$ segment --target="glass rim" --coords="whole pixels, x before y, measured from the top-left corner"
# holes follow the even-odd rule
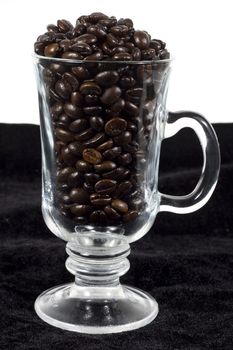
[[[157,65],[161,64],[170,63],[174,60],[174,57],[170,57],[169,59],[155,60],[150,60],[130,61],[121,61],[101,60],[86,60],[68,59],[57,57],[48,57],[36,54],[37,53],[32,53],[32,55],[33,59],[37,62],[42,61],[49,61],[57,63],[62,62],[62,63],[79,64],[83,64],[87,63],[88,64],[95,63],[114,64],[118,64],[143,65]]]

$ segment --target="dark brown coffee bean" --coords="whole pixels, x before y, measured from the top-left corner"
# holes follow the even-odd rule
[[[100,114],[102,111],[102,107],[100,106],[87,106],[89,107],[84,107],[83,110],[86,115],[91,116]]]
[[[74,66],[76,67],[72,67],[71,70],[74,75],[78,77],[77,78],[81,80],[88,79],[90,75],[87,68],[83,66]]]
[[[113,220],[117,220],[121,218],[121,215],[114,209],[109,205],[105,206],[104,210],[108,217]]]
[[[150,44],[150,40],[149,36],[146,32],[137,30],[134,34],[134,41],[137,47],[142,50],[148,49]]]
[[[53,100],[59,102],[61,102],[63,100],[60,95],[57,94],[56,91],[51,88],[49,90],[49,97]]]
[[[115,35],[120,37],[125,36],[127,35],[129,30],[127,26],[125,25],[115,25],[117,26],[113,26],[110,28],[110,32],[114,34]]]
[[[101,152],[103,152],[110,148],[112,148],[113,144],[113,142],[111,139],[107,141],[97,147],[97,150]]]
[[[81,142],[86,140],[92,137],[93,133],[93,131],[90,127],[89,129],[87,129],[77,134],[74,134],[74,138],[78,141]]]
[[[69,142],[74,140],[74,137],[72,133],[66,130],[60,128],[56,128],[58,129],[55,129],[55,136],[60,140],[65,142]]]
[[[141,88],[133,88],[135,89],[127,90],[126,95],[126,99],[131,102],[137,104],[137,105],[140,104],[141,98],[142,100],[143,93],[143,89]]]
[[[62,74],[64,73],[66,69],[64,65],[57,63],[51,63],[49,67],[50,70],[54,73],[58,74]]]
[[[103,19],[99,21],[99,23],[108,28],[109,28],[117,24],[117,21],[115,17],[113,17],[115,16],[111,17],[107,19]]]
[[[164,48],[165,48],[166,44],[161,41],[162,40],[152,39],[150,43],[150,47],[154,49],[155,49],[156,52]]]
[[[99,174],[91,173],[86,173],[84,176],[86,183],[91,184],[96,183],[99,179],[100,181],[100,176]]]
[[[125,52],[129,52],[129,49],[127,47],[123,46],[116,46],[118,47],[114,47],[112,50],[112,54],[115,55],[117,53]]]
[[[79,107],[83,105],[84,100],[82,95],[79,92],[75,91],[71,93],[71,103],[74,105],[79,106]]]
[[[55,102],[52,107],[51,110],[51,114],[52,118],[57,117],[63,112],[63,104],[60,102]]]
[[[75,76],[69,72],[67,72],[63,74],[63,80],[67,81],[70,85],[72,87],[72,91],[76,91],[77,90],[79,86],[79,82]]]
[[[72,87],[71,86],[66,80],[62,79],[60,80],[58,80],[55,85],[55,89],[58,95],[64,99],[68,99],[72,91]]]
[[[95,35],[98,39],[101,39],[105,38],[106,34],[106,30],[105,32],[104,27],[98,24],[99,25],[90,25],[87,29],[87,33]]]
[[[64,110],[66,114],[70,117],[74,119],[79,118],[81,118],[83,116],[83,112],[82,109],[75,105],[70,102],[66,102],[64,106]]]
[[[53,32],[58,33],[59,32],[59,28],[55,25],[53,24],[49,24],[48,26],[47,24],[47,29],[49,33],[50,31]]]
[[[141,56],[142,60],[154,60],[157,56],[156,57],[156,53],[155,49],[151,48],[147,48],[149,49],[143,50],[141,52]]]
[[[158,51],[158,56],[161,60],[165,59],[169,59],[170,57],[170,53],[165,49],[161,49],[163,50]]]
[[[117,188],[116,193],[115,191],[114,196],[119,198],[123,197],[128,194],[131,190],[133,186],[131,182],[129,181],[124,181],[120,183]]]
[[[83,184],[83,188],[90,194],[94,193],[95,192],[94,188],[94,184],[89,184],[91,183],[84,182]]]
[[[80,53],[72,51],[67,51],[63,53],[61,57],[65,59],[81,60],[83,59],[83,57]]]
[[[96,131],[101,131],[103,129],[104,123],[103,119],[101,117],[97,116],[91,116],[89,120],[91,128]]]
[[[79,217],[82,216],[80,217],[87,216],[91,211],[91,207],[89,205],[77,204],[73,206],[70,209],[70,210],[74,215]]]
[[[122,167],[118,167],[112,170],[102,174],[102,177],[106,179],[118,180],[122,178],[122,175],[123,177],[126,169]]]
[[[97,163],[94,167],[96,171],[101,173],[106,172],[112,170],[116,168],[116,164],[114,162],[110,161],[103,161],[102,163],[98,164]]]
[[[97,37],[95,35],[91,34],[84,34],[78,37],[78,41],[77,42],[81,43],[92,44],[96,42],[97,41]]]
[[[141,59],[141,50],[139,48],[135,47],[136,48],[133,48],[131,53],[133,61],[140,61]]]
[[[111,56],[112,52],[112,50],[108,43],[106,42],[105,41],[102,45],[102,49],[104,53],[105,54],[109,56]]]
[[[85,104],[88,106],[94,106],[98,105],[99,99],[100,98],[96,95],[88,94],[89,95],[85,95]]]
[[[73,155],[80,156],[82,156],[82,153],[85,147],[84,148],[83,144],[80,143],[76,141],[75,142],[69,143],[68,147],[70,151]]]
[[[71,47],[71,41],[68,39],[63,39],[65,40],[61,40],[59,43],[60,48],[63,49],[64,52],[69,51]]]
[[[64,19],[60,20],[57,21],[57,26],[61,32],[65,33],[69,31],[73,30],[73,25],[68,21]]]
[[[69,125],[71,121],[71,120],[67,115],[63,113],[64,114],[61,114],[58,118],[58,122],[57,120],[56,126],[62,129],[68,130]]]
[[[118,164],[124,166],[130,164],[132,161],[132,157],[130,153],[126,153],[119,155],[119,157],[117,159]]]
[[[114,142],[118,145],[126,145],[131,142],[132,138],[132,136],[131,132],[127,131],[122,132],[120,135],[114,137]]]
[[[125,104],[124,110],[126,111],[128,115],[133,117],[137,117],[139,113],[139,108],[134,104],[132,102],[126,101]]]
[[[76,161],[76,157],[75,155],[71,153],[70,149],[68,147],[64,147],[63,149],[62,147],[61,154],[62,158],[67,165],[72,166],[74,165]]]
[[[99,61],[103,59],[103,55],[101,51],[97,51],[93,53],[94,54],[89,55],[84,58],[84,61]]]
[[[121,147],[114,147],[112,148],[107,150],[103,153],[103,157],[104,159],[111,160],[117,157],[121,154],[122,150]]]
[[[81,132],[87,128],[88,124],[87,120],[82,118],[80,119],[78,119],[74,120],[71,124],[70,122],[69,129],[73,132]]]
[[[94,210],[90,216],[90,220],[92,223],[101,224],[105,224],[105,223],[107,219],[105,212],[101,210],[96,210],[95,212]]]
[[[37,42],[35,43],[34,44],[34,50],[36,54],[40,55],[44,55],[44,53],[45,43],[41,42]]]
[[[120,61],[132,61],[132,57],[131,54],[130,54],[126,52],[118,52],[120,53],[115,53],[113,56],[113,60]]]
[[[92,205],[97,206],[105,206],[111,203],[111,199],[112,200],[110,196],[109,195],[105,195],[97,193],[94,193],[90,195],[90,201]]]
[[[95,79],[99,85],[103,86],[104,87],[109,87],[113,85],[117,82],[119,78],[119,74],[115,71],[111,70],[112,71],[105,71],[101,72],[96,75]]]
[[[120,81],[120,84],[123,89],[128,89],[133,87],[134,85],[135,87],[136,82],[134,78],[130,76],[123,76]]]
[[[93,12],[93,13],[89,15],[89,21],[92,23],[96,23],[100,21],[100,20],[104,20],[109,18],[108,16],[100,12]]]
[[[108,194],[108,195],[114,191],[116,187],[116,181],[108,179],[102,179],[104,180],[99,180],[95,185],[95,191],[100,194]]]
[[[138,217],[138,212],[134,210],[129,210],[128,213],[124,214],[123,217],[124,222],[128,223],[134,220]]]
[[[70,187],[78,187],[82,185],[83,181],[83,176],[81,172],[77,171],[74,170],[68,177],[67,182]]]
[[[109,105],[114,103],[120,98],[121,94],[121,89],[117,86],[113,86],[111,87],[106,89],[101,97],[102,104],[103,103]]]
[[[113,48],[119,44],[119,39],[115,36],[112,34],[107,34],[106,39],[106,41],[109,46],[109,47]]]
[[[70,194],[70,199],[71,199],[73,203],[80,204],[88,204],[89,202],[89,197],[88,192],[81,188],[75,188],[71,190],[69,196]]]
[[[89,148],[85,148],[83,152],[83,159],[87,162],[91,164],[97,165],[97,164],[101,163],[102,159],[102,156],[100,152],[95,149]]]
[[[127,122],[124,119],[120,118],[116,117],[118,118],[113,118],[108,121],[105,125],[105,131],[107,135],[112,136],[116,136],[120,135],[123,131],[125,131],[127,126]]]
[[[44,55],[48,57],[54,57],[58,54],[59,50],[59,45],[56,43],[52,43],[54,44],[47,45],[44,49]]]
[[[62,206],[64,207],[64,205],[70,206],[68,205],[72,204],[72,201],[69,195],[67,194],[61,194],[59,197],[59,198],[62,202]]]
[[[92,48],[86,43],[82,42],[78,42],[76,43],[71,46],[71,50],[76,51],[74,52],[79,52],[80,54],[84,56],[92,54]]]
[[[100,95],[102,91],[99,85],[98,85],[92,81],[87,81],[83,83],[80,87],[80,92],[83,94],[88,95],[86,94],[91,94]]]
[[[113,200],[112,200],[111,204],[112,208],[116,210],[116,211],[124,214],[128,212],[128,207],[127,203],[119,199],[115,199]]]
[[[127,125],[127,130],[131,132],[132,133],[136,134],[138,130],[138,129],[137,125],[132,122],[128,122]]]
[[[91,172],[93,169],[92,165],[87,162],[83,160],[78,160],[75,165],[77,170],[84,173],[89,172]]]
[[[97,133],[96,135],[89,139],[90,140],[85,141],[84,146],[90,148],[95,147],[95,148],[104,142],[105,138],[105,134],[103,133]]]
[[[66,183],[67,180],[69,175],[74,171],[75,171],[75,169],[71,167],[66,167],[58,171],[57,172],[57,180],[58,182],[63,184]]]
[[[124,100],[121,98],[119,98],[118,101],[111,105],[111,112],[116,113],[120,113],[123,109],[125,105],[125,100]]]
[[[74,29],[74,32],[79,36],[85,33],[86,31],[86,27],[82,24],[80,23],[76,25]]]
[[[129,144],[126,144],[123,146],[125,151],[130,153],[133,154],[137,152],[139,148],[139,144],[136,141],[132,140],[134,141],[127,143]]]

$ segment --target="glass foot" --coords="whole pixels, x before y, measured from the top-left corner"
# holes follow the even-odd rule
[[[35,309],[39,317],[49,324],[66,330],[92,334],[101,334],[123,332],[139,328],[148,324],[158,315],[158,304],[150,295],[138,289],[132,287],[119,285],[112,287],[100,287],[96,286],[82,287],[78,286],[74,283],[70,283],[52,288],[42,293],[37,299],[35,303]]]

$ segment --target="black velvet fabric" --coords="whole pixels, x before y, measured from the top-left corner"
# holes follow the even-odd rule
[[[40,320],[35,313],[33,304],[37,296],[47,288],[73,280],[73,276],[66,271],[64,264],[66,258],[65,243],[51,234],[43,221],[40,208],[41,183],[39,126],[29,125],[13,125],[1,124],[0,129],[0,290],[0,349],[64,350],[68,349],[103,350],[112,349],[153,350],[193,350],[210,349],[233,350],[233,219],[232,215],[233,193],[233,124],[215,125],[221,148],[222,162],[220,177],[215,193],[206,206],[197,212],[187,215],[178,215],[167,213],[158,214],[155,224],[149,233],[139,241],[131,245],[132,251],[130,257],[131,267],[128,273],[122,278],[123,282],[140,288],[150,293],[157,299],[160,309],[159,315],[150,325],[135,331],[112,335],[85,335],[61,330],[48,325]],[[160,191],[173,194],[185,194],[193,188],[199,176],[202,157],[198,142],[191,131],[185,130],[174,137],[163,142],[161,158],[159,187]]]

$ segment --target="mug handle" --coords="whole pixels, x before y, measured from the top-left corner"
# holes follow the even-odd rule
[[[203,162],[202,171],[198,183],[192,192],[186,195],[180,196],[175,196],[159,193],[160,199],[160,212],[165,211],[180,214],[184,214],[193,212],[197,210],[207,203],[213,192],[217,183],[220,167],[220,151],[217,137],[213,128],[209,122],[202,116],[194,112],[183,111],[173,113],[169,112],[168,115],[167,124],[165,128],[165,133],[164,138],[168,138],[174,135],[183,128],[187,127],[193,129],[199,139],[202,148],[203,156]]]

